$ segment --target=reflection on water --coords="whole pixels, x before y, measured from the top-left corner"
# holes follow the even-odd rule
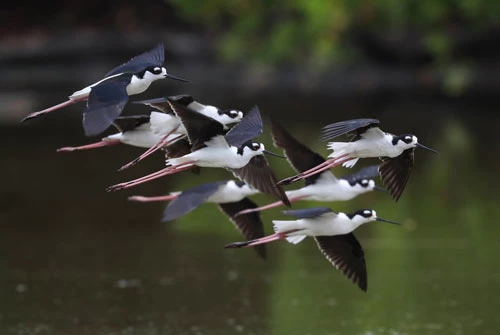
[[[208,204],[180,220],[166,224],[158,223],[164,204],[127,204],[126,197],[132,194],[156,195],[200,182],[187,172],[179,183],[174,178],[147,184],[127,192],[105,193],[104,187],[155,170],[161,163],[161,157],[155,157],[128,171],[116,173],[117,168],[142,151],[125,147],[105,148],[91,152],[55,154],[56,147],[84,143],[88,141],[71,133],[76,129],[53,128],[51,138],[45,138],[46,128],[35,124],[28,127],[2,129],[2,135],[13,145],[3,148],[0,232],[3,238],[0,248],[0,334],[370,334],[496,334],[500,323],[496,314],[499,309],[500,265],[498,260],[500,228],[497,211],[498,192],[488,190],[496,180],[490,178],[481,161],[463,165],[464,157],[472,157],[474,147],[467,147],[462,140],[469,135],[461,124],[448,124],[440,133],[439,143],[425,143],[440,150],[440,156],[420,152],[408,189],[396,205],[386,195],[366,194],[349,203],[327,204],[341,211],[373,206],[382,217],[404,222],[402,228],[377,222],[362,227],[355,233],[365,248],[369,278],[368,292],[364,293],[329,265],[310,239],[296,246],[282,242],[269,246],[267,262],[259,259],[252,250],[224,250],[223,245],[241,238],[215,206]],[[202,176],[216,180],[228,177],[225,172],[202,171]],[[280,215],[278,209],[263,214],[268,233],[270,219]],[[285,162],[273,161],[283,175],[290,173]],[[256,201],[263,203],[269,199],[260,195]],[[302,203],[304,207],[318,203]]]

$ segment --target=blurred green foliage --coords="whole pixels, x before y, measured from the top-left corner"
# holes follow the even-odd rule
[[[287,63],[295,63],[318,69],[340,62],[347,63],[352,60],[354,54],[348,38],[350,32],[357,30],[380,33],[391,38],[409,29],[416,31],[422,39],[422,43],[437,60],[446,60],[450,49],[450,40],[457,29],[462,30],[466,29],[474,31],[497,23],[500,16],[500,2],[483,0],[460,0],[456,1],[442,0],[403,1],[387,0],[372,1],[362,0],[301,0],[290,1],[278,0],[274,1],[256,0],[168,0],[177,9],[180,16],[213,32],[222,34],[219,46],[220,54],[225,60],[234,61],[243,60],[266,64]]]

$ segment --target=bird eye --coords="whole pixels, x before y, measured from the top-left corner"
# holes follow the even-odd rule
[[[153,68],[151,72],[156,75],[159,74],[163,73],[162,72],[162,68],[160,67],[156,67],[154,68]]]
[[[252,147],[251,145],[252,150],[254,150],[254,151],[259,149],[260,148],[260,144],[258,143],[252,143]]]
[[[372,214],[373,213],[369,210],[364,210],[363,213],[364,216],[367,217],[371,216]]]
[[[363,186],[367,186],[369,182],[368,181],[367,179],[363,179],[361,182],[362,187]]]
[[[236,117],[238,114],[238,112],[233,110],[232,109],[229,113],[231,117]]]

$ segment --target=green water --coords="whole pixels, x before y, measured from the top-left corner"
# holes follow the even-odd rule
[[[120,147],[64,155],[54,153],[57,147],[86,142],[81,138],[68,138],[65,133],[46,139],[41,128],[5,129],[2,135],[18,141],[3,148],[0,233],[0,334],[389,334],[497,334],[500,324],[498,313],[500,309],[500,222],[497,172],[499,163],[496,148],[479,151],[475,133],[462,123],[449,122],[426,144],[439,149],[439,156],[418,150],[414,170],[401,200],[395,204],[388,195],[377,193],[365,194],[348,203],[302,203],[295,208],[326,204],[336,210],[350,211],[365,207],[376,209],[379,216],[404,223],[400,227],[377,222],[362,226],[355,233],[365,250],[368,272],[368,292],[364,293],[330,265],[310,238],[296,246],[281,241],[268,246],[268,261],[260,260],[252,250],[225,250],[222,245],[242,239],[215,205],[208,204],[179,220],[166,224],[158,223],[165,204],[128,204],[126,197],[133,194],[157,195],[210,180],[226,179],[231,176],[223,171],[203,171],[200,178],[189,173],[113,194],[104,192],[107,186],[153,171],[161,165],[162,157],[155,157],[128,171],[116,173],[117,168],[140,153],[140,149]],[[263,216],[267,232],[271,233],[270,220],[281,216],[278,209],[265,212]],[[272,159],[272,163],[283,177],[292,173],[284,162]],[[263,205],[271,199],[257,195],[256,201]],[[316,143],[318,151],[326,154],[320,143]],[[26,135],[33,129],[39,131],[34,135]]]

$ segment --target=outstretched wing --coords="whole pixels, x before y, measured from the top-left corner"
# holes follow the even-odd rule
[[[149,51],[143,53],[131,59],[125,63],[115,68],[106,74],[105,78],[116,74],[125,73],[131,73],[131,74],[139,72],[150,66],[162,66],[164,62],[164,45],[161,43],[156,46],[156,47]]]
[[[191,153],[191,146],[189,142],[186,138],[182,138],[165,147],[163,149],[165,152],[166,158],[176,158],[181,157],[190,153]]]
[[[334,123],[323,127],[321,141],[327,141],[345,134],[349,134],[355,131],[357,132],[355,134],[363,133],[368,128],[376,126],[380,122],[375,119],[355,119]]]
[[[264,236],[264,227],[259,212],[254,212],[246,215],[234,216],[239,212],[246,209],[251,209],[259,207],[254,202],[247,198],[245,198],[238,202],[224,203],[218,204],[219,208],[227,215],[233,224],[241,233],[247,241],[260,238]],[[265,245],[258,245],[254,247],[259,256],[266,259],[266,250]]]
[[[272,128],[272,137],[275,146],[283,149],[288,161],[295,170],[300,173],[308,170],[324,162],[324,158],[297,140],[286,131],[279,123],[274,120],[271,120]],[[305,179],[306,185],[313,184],[322,174],[317,174]],[[325,173],[331,173],[328,169]]]
[[[229,130],[225,136],[225,138],[229,145],[240,147],[245,143],[262,134],[263,132],[263,124],[258,106],[254,106],[243,118],[242,120]]]
[[[275,175],[268,163],[266,159],[263,155],[257,155],[250,159],[249,163],[243,167],[238,169],[228,169],[238,178],[254,188],[262,192],[273,196],[282,201],[286,206],[291,206],[289,200],[281,186],[277,185],[277,180]]]
[[[195,100],[189,95],[176,95],[178,96],[163,97],[145,100],[133,101],[134,104],[142,104],[150,106],[160,111],[165,113],[170,114],[174,113],[168,101],[168,100],[176,102],[182,105],[187,106]]]
[[[382,158],[382,163],[379,168],[379,173],[382,181],[395,201],[398,201],[406,185],[410,175],[410,173],[414,163],[414,154],[415,148],[411,148],[406,150],[399,156],[392,158]]]
[[[362,247],[352,233],[344,235],[328,236],[319,236],[315,237],[318,247],[328,260],[349,279],[360,287],[363,291],[367,291],[367,275],[366,264]]]
[[[135,115],[133,116],[126,116],[118,117],[114,120],[113,125],[117,130],[123,133],[137,128],[142,125],[147,123],[150,122],[150,116],[148,115]]]
[[[330,208],[324,207],[315,207],[311,208],[292,210],[286,210],[282,212],[286,215],[295,217],[299,219],[309,218],[313,218],[329,213],[335,216],[336,216],[336,213],[331,210]]]
[[[218,181],[220,182],[209,183],[200,185],[184,191],[175,199],[170,202],[166,208],[162,220],[164,222],[174,220],[190,212],[198,207],[202,204],[213,194],[218,190],[221,185],[227,183],[227,181]]]
[[[130,75],[124,75],[112,78],[92,87],[88,100],[86,109],[83,112],[83,126],[86,136],[95,136],[105,131],[108,127],[112,125],[115,120],[121,113],[124,107],[128,101],[129,97],[126,91],[126,87],[130,81]]]
[[[188,138],[194,151],[204,147],[206,142],[218,135],[224,135],[224,130],[223,125],[214,119],[192,110],[181,104],[169,99],[168,102],[176,115],[177,115],[186,129]]]

